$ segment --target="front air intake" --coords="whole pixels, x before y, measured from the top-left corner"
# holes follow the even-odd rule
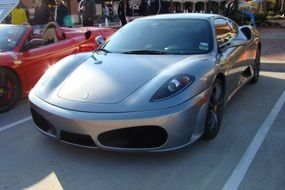
[[[61,140],[65,142],[81,146],[90,147],[96,147],[96,145],[91,137],[92,136],[81,134],[73,133],[65,131],[61,131],[60,140]]]
[[[37,112],[35,110],[31,109],[31,112],[33,120],[36,125],[40,130],[44,132],[48,135],[53,136],[51,137],[56,137],[57,133],[55,127],[47,120]]]
[[[98,140],[103,146],[119,148],[154,148],[162,146],[166,141],[167,139],[167,133],[163,128],[156,126],[140,126],[138,127],[133,127],[108,131],[103,133],[98,136]]]

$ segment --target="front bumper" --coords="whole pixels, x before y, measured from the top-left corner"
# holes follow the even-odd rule
[[[208,105],[208,98],[210,90],[208,89],[193,98],[183,103],[173,107],[157,110],[135,112],[113,113],[95,113],[74,111],[61,108],[50,104],[35,96],[32,92],[29,94],[30,106],[36,127],[42,132],[47,135],[64,142],[75,145],[93,148],[99,148],[107,150],[133,152],[143,152],[166,151],[180,148],[189,144],[201,136],[204,132],[205,121]],[[125,140],[127,141],[129,137],[135,130],[135,139],[144,141],[144,143],[135,143],[130,146],[130,142],[122,142]],[[102,139],[102,136],[107,137],[107,141]],[[147,141],[155,141],[154,145]],[[156,136],[149,133],[156,133]],[[119,130],[119,135],[116,134]],[[141,130],[143,134],[140,135]]]

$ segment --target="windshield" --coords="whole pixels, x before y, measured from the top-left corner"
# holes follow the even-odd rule
[[[20,40],[26,29],[26,27],[22,26],[16,26],[0,25],[0,52],[3,52],[10,51],[17,45]]]
[[[114,53],[121,53],[146,54],[148,53],[155,54],[155,51],[158,54],[195,54],[208,53],[211,49],[211,34],[210,29],[209,22],[205,20],[183,19],[168,19],[166,20],[159,19],[155,20],[143,20],[133,21],[114,34],[110,39],[104,46],[104,49]]]

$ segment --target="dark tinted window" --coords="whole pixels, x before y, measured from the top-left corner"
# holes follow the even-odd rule
[[[130,23],[114,34],[104,47],[106,49],[112,52],[121,53],[132,51],[140,50],[144,50],[161,51],[170,54],[179,54],[206,53],[211,50],[211,33],[208,21],[202,20],[178,19],[172,19],[164,20],[158,19],[160,20],[142,20],[134,21]]]
[[[22,26],[15,26],[3,25],[1,26],[0,27],[0,52],[3,52],[10,51],[17,45],[25,31],[26,31],[26,27]]]
[[[237,34],[230,26],[225,19],[217,19],[213,21],[215,22],[214,23],[216,32],[217,41],[218,45],[220,45],[226,42],[227,42]]]
[[[233,22],[229,20],[228,21],[228,22],[230,26],[231,30],[235,37],[237,35],[238,31],[238,26]]]

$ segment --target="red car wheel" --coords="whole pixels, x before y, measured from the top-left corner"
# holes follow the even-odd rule
[[[17,77],[13,72],[9,70],[4,68],[0,68],[0,113],[3,112],[4,112],[12,108],[19,99],[20,97],[21,92],[20,83]]]

